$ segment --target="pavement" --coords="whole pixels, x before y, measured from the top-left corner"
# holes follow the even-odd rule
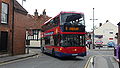
[[[27,54],[23,54],[21,55],[9,56],[8,54],[0,55],[0,64],[9,62],[22,59],[35,56],[39,54],[36,53],[31,53]]]
[[[94,68],[119,68],[118,65],[118,61],[117,63],[114,57],[115,56],[95,56],[94,59]]]
[[[26,54],[19,55],[11,56],[8,54],[6,54],[0,55],[0,65],[5,64],[3,63],[8,63],[14,61],[27,58],[39,55],[40,51],[40,48],[32,48],[34,49],[30,48],[29,49],[29,54],[27,54],[28,52],[27,48],[26,50]]]
[[[84,68],[119,68],[118,62],[116,60],[114,56],[108,56],[110,57],[106,56],[97,56],[99,55],[95,56],[89,57],[91,58],[87,61],[89,61],[87,66]]]
[[[90,57],[89,58],[87,64],[85,68],[119,68],[119,66],[118,62],[119,62],[117,58],[115,56],[111,55],[94,55]],[[113,48],[99,48],[101,49],[97,48],[95,49],[90,49],[92,50],[99,51],[103,51],[108,50],[106,51],[113,50],[115,49]],[[89,49],[88,48],[88,50],[89,50]]]

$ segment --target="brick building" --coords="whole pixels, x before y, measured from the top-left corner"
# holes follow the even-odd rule
[[[29,19],[27,15],[28,12],[15,0],[2,0],[1,6],[0,6],[1,8],[0,12],[1,10],[1,16],[0,20],[1,19],[0,23],[1,21],[0,26],[0,52],[1,54],[6,53],[10,54],[11,55],[24,54],[25,52],[25,36],[26,28],[30,27],[28,26],[27,25],[31,23],[28,19]],[[13,8],[13,3],[14,5],[14,10]],[[26,23],[29,22],[28,24]],[[13,12],[14,11],[14,14]]]
[[[13,16],[12,17],[13,11],[12,13],[13,8],[13,4],[12,0],[2,0],[0,3],[0,53],[3,52],[1,53],[5,52],[12,53],[12,18]],[[11,41],[7,41],[10,40],[11,40]]]
[[[46,13],[45,9],[44,9],[42,14],[38,15],[37,8],[34,13],[34,15],[27,15],[32,19],[33,19],[34,26],[30,27],[31,28],[27,31],[26,32],[26,39],[29,39],[30,41],[30,47],[40,47],[40,40],[41,36],[40,38],[41,32],[40,28],[41,30],[41,25],[49,19],[52,17],[47,16]]]
[[[32,22],[28,22],[29,20],[28,16],[27,18],[27,13],[28,13],[16,0],[14,3],[14,9],[15,7],[14,12],[14,25],[13,23],[14,27],[14,31],[13,29],[14,33],[13,37],[14,35],[13,40],[13,44],[14,42],[13,47],[13,54],[16,54],[14,55],[19,54],[24,54],[25,52],[25,39],[26,35],[25,37],[26,33],[25,35],[26,31],[26,28],[30,27],[26,24],[28,23],[29,24]]]
[[[36,30],[38,30],[42,27],[40,25],[44,23],[44,22],[50,18],[50,17],[47,16],[45,10],[42,12],[44,13],[39,16],[37,10],[36,11],[34,15],[33,17],[33,15],[29,15],[27,11],[15,0],[2,0],[2,1],[0,0],[0,54],[2,54],[6,53],[10,55],[24,54],[25,52],[25,46],[26,34],[26,30],[29,30],[30,28],[30,32],[31,30],[33,35],[31,35],[33,41],[34,39],[35,41]],[[37,35],[37,37],[39,33],[38,31]],[[14,10],[13,7],[13,3],[14,5]]]

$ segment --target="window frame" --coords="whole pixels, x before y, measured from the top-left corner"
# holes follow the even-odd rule
[[[1,9],[1,23],[0,24],[3,24],[7,25],[9,21],[8,22],[9,18],[9,4],[4,2],[2,2],[1,5],[3,4],[7,5],[7,15],[6,13],[7,17],[7,20],[6,18],[7,22],[2,21],[2,6]],[[3,23],[3,22],[4,22],[5,23]]]
[[[68,23],[69,25],[71,24],[71,25],[74,25],[74,23],[77,23],[76,21],[78,21],[78,24],[77,24],[79,26],[78,24],[82,24],[82,25],[85,25],[85,18],[84,18],[84,14],[81,14],[81,13],[78,14],[78,13],[63,13],[60,15],[60,25],[64,25],[65,23]],[[72,21],[66,22],[67,17],[71,16],[71,15],[81,15],[81,18],[77,19],[75,21],[74,20],[71,20]],[[79,20],[82,19],[82,21]],[[83,23],[80,23],[80,22],[83,22]],[[66,14],[66,15],[65,14]],[[83,19],[82,19],[83,18]],[[65,20],[64,19],[65,19]]]
[[[68,34],[67,36],[62,36],[61,38],[61,42],[60,42],[62,47],[78,47],[85,46],[85,35],[72,35]],[[77,45],[69,44],[66,45],[62,42],[65,42],[65,39],[67,43],[69,39],[70,41],[70,38],[75,41],[77,41],[78,41]],[[73,38],[73,36],[74,36],[74,37]],[[78,36],[78,37],[77,38],[77,36]],[[75,39],[76,37],[76,40]]]
[[[60,21],[60,17],[58,16],[56,16],[56,17],[52,19],[44,25],[42,27],[43,30],[46,31],[48,30],[56,27],[59,26]]]
[[[113,34],[112,30],[111,32],[110,30],[109,34]]]

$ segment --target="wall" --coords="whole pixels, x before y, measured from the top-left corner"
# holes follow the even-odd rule
[[[14,12],[14,46],[13,47],[14,51],[13,49],[14,55],[19,54],[24,54],[25,52],[25,28],[24,23],[27,23],[25,21],[26,17],[27,16],[16,12]]]
[[[30,29],[33,25],[34,27],[34,23],[32,18],[31,18],[27,15],[21,14],[17,12],[15,12],[14,20],[15,18],[14,23],[15,21],[14,26],[14,48],[13,46],[14,50],[14,54],[16,55],[17,54],[24,54],[25,52],[25,48],[26,34],[26,29]]]
[[[5,31],[8,32],[8,46],[7,47],[8,47],[7,49],[8,49],[8,52],[10,54],[12,53],[12,41],[11,40],[12,40],[12,11],[13,9],[12,9],[12,0],[2,0],[2,2],[4,2],[7,3],[9,6],[8,14],[10,14],[8,15],[8,24],[6,25],[5,24],[2,24],[0,23],[0,31]],[[0,6],[0,7],[2,7]],[[1,13],[0,14],[1,15]],[[1,8],[0,8],[1,9]],[[1,12],[1,11],[0,12]],[[1,19],[1,18],[0,18]],[[1,21],[0,22],[1,22]]]
[[[102,43],[106,45],[109,41],[114,41],[117,45],[117,39],[115,38],[116,34],[117,32],[118,34],[118,30],[117,26],[116,26],[111,23],[106,23],[102,25],[102,26],[95,30],[95,35],[103,35],[103,38],[99,39],[101,40],[104,42]],[[111,32],[112,30],[113,34],[109,34],[109,32]],[[109,38],[113,38],[113,40],[109,40]],[[98,40],[98,38],[95,38],[95,41]],[[110,28],[111,27],[113,28]]]

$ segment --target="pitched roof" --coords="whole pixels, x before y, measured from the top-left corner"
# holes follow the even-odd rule
[[[41,29],[41,25],[43,25],[43,23],[44,23],[52,17],[48,17],[47,15],[41,15],[34,21],[36,21],[35,26],[36,29]],[[34,18],[35,20],[35,17]]]
[[[110,24],[112,27],[116,27],[117,29],[117,26],[110,22],[107,22],[105,23],[101,26],[96,28],[95,30],[97,30],[103,28],[103,27],[109,28]],[[106,27],[106,26],[107,26],[108,27]]]
[[[120,26],[120,22],[116,25]]]
[[[35,16],[29,14],[27,15],[29,19],[29,23],[32,23],[31,24],[30,29],[31,28],[32,29],[41,29],[41,25],[49,19],[52,18],[47,16],[48,15],[43,16],[45,15],[41,15],[36,18]],[[29,24],[29,25],[30,25],[30,24]]]
[[[15,11],[19,13],[27,15],[25,14],[29,13],[25,10],[27,9],[25,9],[15,0],[14,1],[14,5]]]

